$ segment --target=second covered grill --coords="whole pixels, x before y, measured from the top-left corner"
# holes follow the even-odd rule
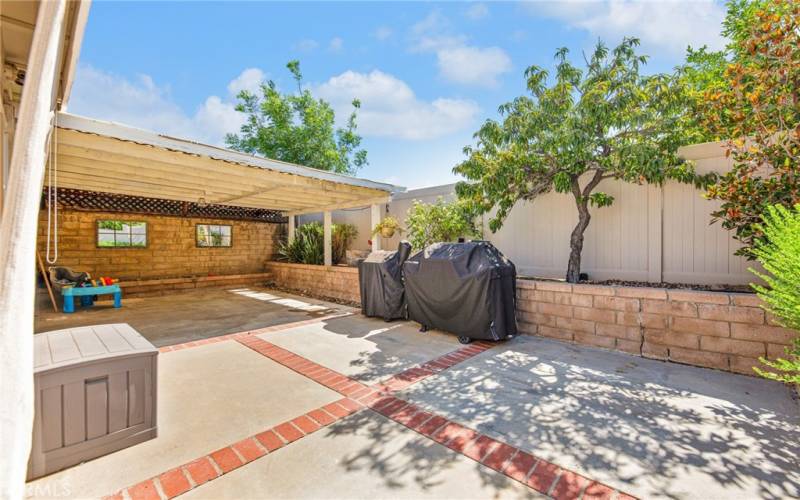
[[[404,241],[399,244],[397,251],[378,251],[370,253],[368,257],[359,263],[359,279],[362,313],[369,317],[381,317],[387,321],[406,318],[404,288],[402,277],[402,265],[411,253],[411,245]]]

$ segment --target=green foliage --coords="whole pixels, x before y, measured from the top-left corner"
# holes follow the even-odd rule
[[[764,236],[764,240],[758,240],[752,252],[759,260],[768,274],[762,274],[754,271],[768,286],[753,285],[753,287],[766,304],[768,309],[778,320],[782,326],[800,332],[800,205],[795,205],[794,210],[778,205],[769,207],[763,217],[763,223],[757,225]],[[767,378],[796,384],[800,384],[800,337],[794,339],[792,347],[786,349],[786,358],[773,361],[762,359],[760,360],[773,371],[767,371],[756,368],[757,373]]]
[[[699,101],[699,114],[701,122],[710,132],[714,139],[726,139],[727,154],[734,160],[734,168],[708,189],[707,197],[722,201],[720,208],[712,213],[713,222],[720,221],[724,228],[734,231],[734,236],[745,245],[736,253],[753,258],[751,250],[764,236],[758,228],[763,213],[771,205],[793,206],[800,201],[800,65],[800,3],[795,0],[735,0],[730,2],[723,33],[732,41],[725,54],[727,61],[721,78],[709,78]]]
[[[114,241],[99,241],[97,245],[99,247],[115,247],[132,248],[130,247],[137,248],[145,248],[146,244],[142,242],[132,242],[122,241],[118,242]]]
[[[702,116],[704,107],[706,103],[706,89],[724,84],[724,75],[728,62],[725,51],[709,51],[706,46],[699,49],[689,47],[687,51],[686,62],[678,68],[678,75],[686,90],[691,111],[685,115],[682,127],[686,130],[688,139],[692,143],[700,143],[717,140],[712,131],[704,125]]]
[[[414,249],[421,249],[433,243],[440,242],[450,242],[457,241],[459,237],[470,238],[482,238],[481,230],[475,224],[476,213],[466,204],[462,202],[447,202],[440,196],[434,204],[425,203],[415,200],[412,206],[408,211],[406,222],[409,239]]]
[[[98,228],[103,229],[119,231],[123,230],[123,226],[125,223],[125,221],[115,220],[102,220],[98,222]]]
[[[296,230],[294,240],[290,242],[280,242],[278,246],[278,254],[281,259],[294,263],[321,265],[324,263],[324,230],[323,225],[317,222],[300,225]],[[332,263],[337,264],[345,260],[346,251],[358,235],[357,228],[350,224],[333,224],[331,229],[332,243]]]
[[[346,261],[346,252],[358,235],[358,230],[353,224],[332,224],[332,263],[337,264]]]
[[[307,264],[322,265],[324,261],[324,236],[322,223],[312,222],[297,227],[295,231],[295,238],[291,241],[279,242],[277,251],[280,258],[292,263],[300,263]]]
[[[686,116],[689,98],[686,81],[680,73],[645,75],[640,71],[648,58],[636,53],[638,39],[628,38],[612,51],[599,42],[582,69],[571,64],[566,47],[557,51],[555,73],[552,79],[544,68],[530,66],[525,73],[529,95],[523,95],[499,107],[502,121],[487,120],[475,135],[477,146],[464,148],[467,159],[453,169],[468,180],[457,185],[458,196],[481,214],[496,210],[489,223],[492,231],[499,229],[513,206],[520,200],[530,200],[553,190],[574,195],[579,218],[570,240],[571,252],[567,280],[578,281],[584,232],[590,220],[589,205],[606,206],[613,203],[613,197],[595,190],[603,179],[615,179],[636,183],[660,183],[669,178],[685,182],[698,181],[692,167],[677,157],[677,148],[690,140]]]
[[[361,106],[357,99],[353,100],[353,110],[344,128],[336,128],[334,111],[327,101],[314,98],[309,89],[303,88],[299,62],[295,60],[286,64],[297,84],[297,93],[282,93],[272,80],[261,84],[261,96],[245,91],[239,92],[236,110],[247,115],[247,120],[238,134],[227,134],[225,141],[228,146],[236,150],[324,170],[352,174],[368,163],[366,150],[359,149],[362,139],[356,132],[356,112]]]
[[[404,230],[400,225],[399,221],[395,217],[391,216],[387,216],[379,222],[373,229],[372,234],[373,236],[380,233],[384,229],[391,229],[398,232],[402,233]]]

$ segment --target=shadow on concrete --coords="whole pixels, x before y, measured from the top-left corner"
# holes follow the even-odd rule
[[[645,497],[696,498],[750,497],[775,498],[800,496],[800,428],[798,424],[798,405],[784,386],[759,379],[698,368],[631,357],[626,355],[527,337],[514,340],[410,388],[404,397],[458,422],[628,492]]]
[[[373,384],[414,366],[453,351],[461,346],[453,336],[435,332],[419,333],[415,325],[402,321],[387,323],[382,320],[366,318],[357,314],[348,316],[326,319],[317,323],[260,335],[266,340],[306,358],[365,383]]]
[[[641,497],[694,498],[780,498],[800,496],[800,434],[798,404],[787,387],[761,379],[647,359],[525,336],[506,342],[411,388],[402,396],[431,411],[592,478]],[[265,338],[324,365],[370,384],[461,347],[453,336],[439,332],[420,333],[413,322],[390,322],[355,315],[325,320],[319,325],[270,334]],[[433,484],[448,471],[455,454],[423,436],[393,453],[399,454],[390,464],[385,459],[399,424],[358,414],[324,431],[343,434],[366,427],[374,444],[342,460],[342,467],[375,470],[389,486],[412,476],[421,487]],[[499,487],[508,479],[474,463],[486,484]]]
[[[530,498],[540,496],[533,491],[513,485],[514,481],[488,468],[478,464],[423,436],[415,433],[411,439],[401,439],[400,435],[413,432],[381,415],[369,410],[364,410],[334,424],[324,430],[328,436],[350,436],[356,434],[367,435],[371,445],[348,451],[339,461],[340,466],[348,473],[356,471],[367,471],[371,476],[380,478],[386,488],[399,489],[406,487],[408,482],[413,481],[420,489],[432,489],[444,483],[446,477],[452,478],[451,474],[464,474],[463,465],[464,461],[468,461],[477,473],[483,489],[479,495],[485,495],[488,489],[494,498]],[[398,449],[397,442],[403,440],[403,446]]]

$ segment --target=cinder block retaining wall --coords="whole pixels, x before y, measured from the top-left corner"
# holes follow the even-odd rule
[[[352,267],[297,264],[270,261],[265,264],[266,269],[272,276],[272,280],[280,287],[308,292],[318,296],[358,303],[360,302],[360,294],[357,268]]]
[[[625,352],[649,358],[671,361],[753,375],[752,367],[759,365],[758,356],[773,358],[784,355],[784,349],[797,334],[779,326],[760,308],[761,300],[752,294],[595,285],[575,285],[549,281],[517,280],[519,330],[523,333]],[[279,286],[311,292],[317,295],[356,302],[360,301],[357,268],[350,268],[268,262],[265,266]]]
[[[784,349],[797,334],[792,331],[776,326],[773,320],[760,308],[761,300],[753,294],[745,294],[647,288],[570,284],[544,281],[518,280],[518,324],[522,332],[581,344],[617,350],[646,357],[753,375],[752,367],[758,365],[758,356],[773,358],[784,355]]]

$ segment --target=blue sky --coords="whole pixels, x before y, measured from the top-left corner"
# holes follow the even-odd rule
[[[686,45],[720,47],[725,43],[719,33],[725,5],[712,0],[670,1],[601,0],[580,2],[303,2],[272,3],[153,2],[137,3],[93,1],[69,111],[221,146],[224,133],[237,131],[243,117],[233,109],[236,91],[254,88],[261,79],[272,78],[285,91],[294,87],[285,65],[290,59],[299,59],[307,86],[334,105],[338,118],[346,119],[353,96],[362,100],[359,127],[371,162],[356,175],[415,188],[456,181],[450,169],[463,158],[462,148],[471,142],[473,133],[486,118],[494,118],[499,105],[525,92],[523,70],[532,63],[550,68],[556,47],[567,46],[577,60],[601,38],[612,46],[627,35],[642,38],[642,52],[651,55],[648,71],[668,71],[681,62]]]

